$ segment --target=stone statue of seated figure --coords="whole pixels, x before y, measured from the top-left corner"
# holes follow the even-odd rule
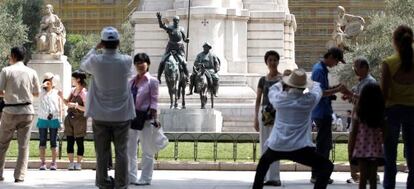
[[[64,26],[61,21],[57,15],[53,14],[53,5],[47,4],[45,10],[46,14],[42,18],[40,24],[40,32],[36,35],[37,49],[38,53],[49,54],[64,54],[64,48],[66,33]]]

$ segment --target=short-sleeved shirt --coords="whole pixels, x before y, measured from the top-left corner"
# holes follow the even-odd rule
[[[324,91],[329,89],[329,85],[328,74],[329,72],[326,65],[324,64],[323,60],[321,60],[313,66],[311,79],[316,82],[320,83],[320,86],[322,89]],[[333,112],[330,97],[325,96],[321,98],[321,99],[317,105],[312,112],[312,119],[323,119],[327,117],[331,117],[331,116]]]
[[[96,120],[101,121],[118,122],[131,120],[135,117],[134,104],[132,95],[129,88],[129,79],[131,75],[132,60],[130,56],[121,54],[114,50],[104,49],[103,54],[97,54],[95,49],[91,49],[81,62],[81,69],[89,73],[93,76],[92,81],[89,87],[86,104],[85,117],[90,117]]]
[[[362,91],[363,88],[368,84],[373,83],[377,83],[376,79],[370,74],[369,73],[366,77],[359,81],[359,83],[353,87],[352,88],[352,92],[357,94],[360,95]]]
[[[273,85],[280,81],[281,80],[281,76],[276,76],[278,77],[274,80],[269,80],[265,77],[267,76],[264,76],[260,78],[258,84],[258,89],[261,89],[262,91],[262,101],[261,105],[264,106],[269,105],[270,103],[268,98],[269,88]]]
[[[25,66],[23,62],[18,62],[10,66],[4,68],[0,73],[0,91],[4,91],[4,100],[5,104],[12,104],[33,103],[33,93],[40,93],[39,80],[36,71],[26,66]],[[26,114],[35,114],[34,108],[32,104],[28,105],[18,106],[10,106],[4,107],[3,112],[11,114],[17,114],[21,115]]]

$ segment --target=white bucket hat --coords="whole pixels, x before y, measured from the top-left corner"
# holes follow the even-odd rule
[[[59,75],[56,75],[50,72],[46,72],[43,76],[43,80],[51,80],[53,86],[55,86],[59,83],[60,79]],[[44,86],[44,83],[43,84]]]
[[[282,81],[283,79],[283,83],[291,87],[297,88],[301,88],[303,89],[308,87],[311,86],[312,82],[313,81],[308,80],[305,70],[301,69],[294,69],[291,74],[287,76],[283,76]]]

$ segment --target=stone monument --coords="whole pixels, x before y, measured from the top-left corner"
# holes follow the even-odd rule
[[[60,82],[56,86],[60,91],[61,89],[65,97],[70,94],[71,86],[71,72],[72,67],[67,60],[67,57],[63,55],[66,33],[65,29],[61,21],[57,15],[53,14],[53,6],[49,4],[45,6],[45,14],[42,18],[40,24],[40,30],[35,39],[37,46],[37,52],[32,55],[32,59],[29,61],[28,66],[36,70],[40,79],[45,72],[50,72],[60,77]],[[37,109],[37,103],[35,102],[35,109]]]
[[[149,54],[154,64],[161,61],[165,45],[168,41],[168,35],[159,28],[157,20],[154,16],[159,11],[170,20],[177,14],[180,18],[184,28],[189,28],[188,66],[192,67],[201,46],[206,42],[214,46],[213,53],[221,60],[220,75],[220,92],[214,102],[214,108],[222,113],[223,119],[223,131],[253,131],[254,104],[256,96],[255,92],[258,80],[262,74],[266,73],[266,66],[263,58],[266,51],[271,49],[278,51],[281,56],[281,64],[294,61],[294,33],[296,29],[296,23],[294,15],[290,14],[287,0],[190,0],[190,15],[188,15],[189,0],[141,0],[138,9],[132,16],[131,22],[135,25],[135,52],[145,52]],[[160,86],[160,108],[169,107],[167,87]],[[199,107],[199,99],[194,96],[187,97],[187,112]],[[151,66],[150,73],[156,73],[157,66]],[[190,17],[189,27],[187,24]]]
[[[365,21],[361,16],[357,16],[349,14],[346,14],[345,8],[341,6],[337,6],[338,14],[334,21],[334,28],[335,28],[332,34],[332,38],[327,44],[327,48],[336,47],[340,48],[344,50],[350,50],[349,47],[350,44],[355,44],[357,36],[363,31],[365,23]]]

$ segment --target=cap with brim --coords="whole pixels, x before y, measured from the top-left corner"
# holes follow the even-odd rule
[[[119,39],[119,34],[116,28],[112,27],[105,27],[101,32],[101,40],[106,41],[118,41]]]
[[[341,49],[336,47],[333,47],[329,49],[327,53],[331,55],[332,57],[336,59],[340,62],[344,64],[346,64],[346,61],[344,59],[343,49],[342,51]]]
[[[282,79],[283,83],[291,87],[298,88],[302,88],[302,89],[310,87],[312,85],[312,81],[308,79],[305,70],[301,69],[296,69],[292,71],[292,73],[288,76],[283,76]]]
[[[211,49],[213,47],[209,44],[211,43],[205,42],[203,45],[203,47],[207,46],[208,47]]]

